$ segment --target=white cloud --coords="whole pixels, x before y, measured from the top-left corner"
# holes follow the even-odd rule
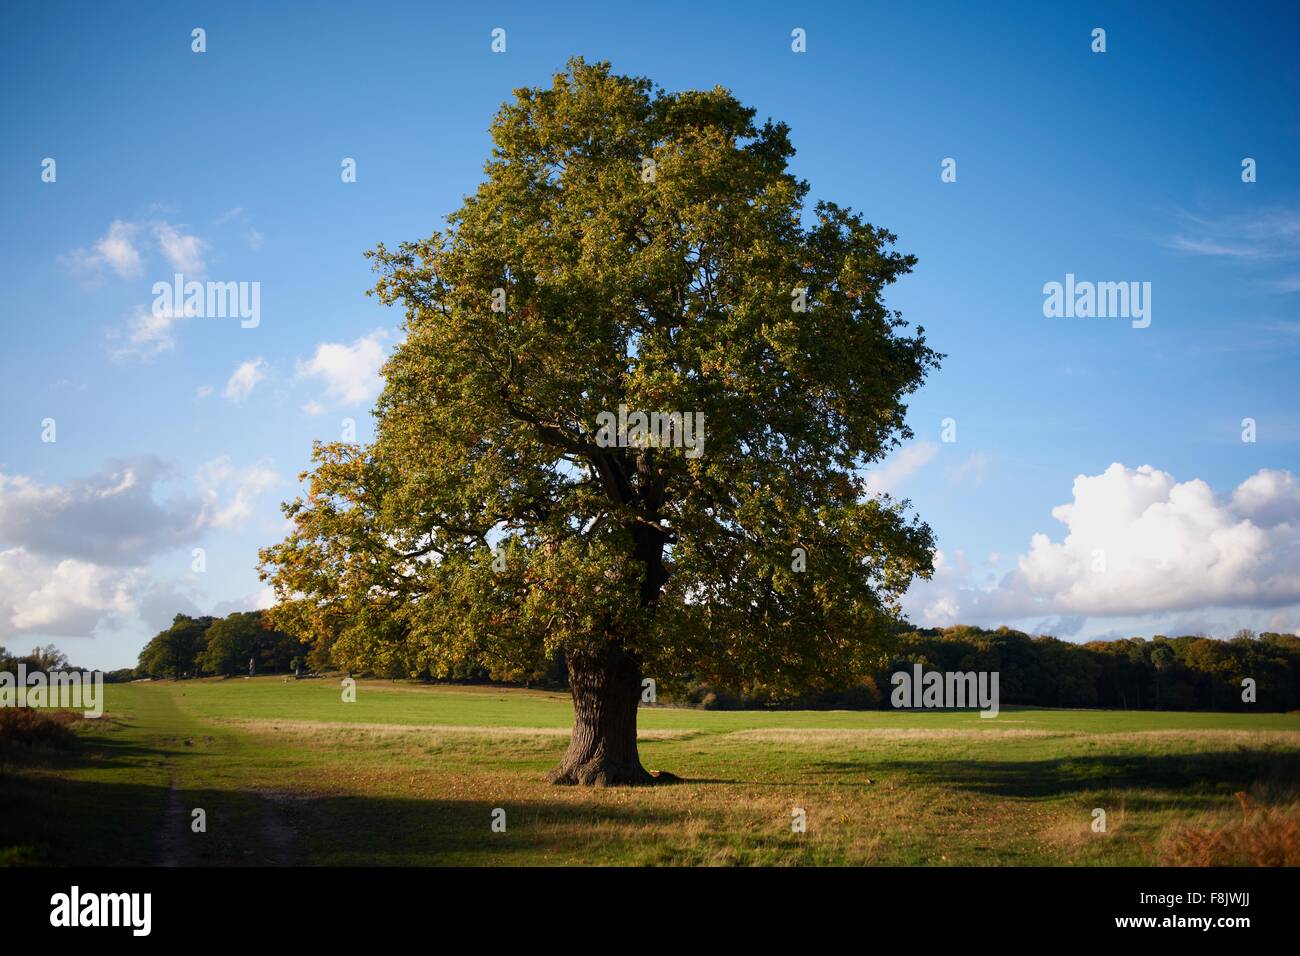
[[[26,476],[0,473],[0,544],[19,546],[28,552],[58,559],[69,558],[101,564],[124,566],[142,563],[154,555],[192,540],[202,528],[202,503],[196,498],[177,497],[161,503],[154,493],[171,469],[154,456],[137,456],[132,458],[111,460],[101,472],[60,485],[43,485]]]
[[[209,247],[206,241],[164,220],[155,220],[140,222],[114,219],[106,234],[88,248],[75,248],[60,258],[63,263],[77,273],[97,275],[106,268],[123,278],[136,279],[144,274],[145,259],[137,240],[144,229],[151,231],[159,251],[173,269],[200,279],[206,272],[205,255]]]
[[[1184,235],[1176,235],[1166,241],[1165,245],[1173,251],[1194,255],[1240,258],[1252,258],[1259,254],[1250,245],[1226,243],[1208,239],[1190,238]]]
[[[940,448],[935,442],[919,441],[901,448],[879,465],[868,472],[865,479],[867,494],[874,495],[892,493],[910,476],[933,459]]]
[[[123,615],[137,614],[150,623],[163,614],[168,603],[176,605],[174,585],[153,581],[145,566],[169,552],[193,546],[209,529],[240,529],[252,517],[258,497],[280,479],[263,462],[239,469],[222,457],[202,466],[191,482],[196,494],[160,498],[160,487],[175,474],[156,457],[142,456],[111,462],[100,473],[61,484],[45,485],[27,476],[0,473],[0,639],[22,633],[50,636],[90,636],[98,625]],[[191,600],[173,609],[182,610],[195,606]]]
[[[0,608],[0,636],[31,632],[54,636],[89,635],[101,620],[134,611],[134,594],[147,580],[139,566],[161,553],[194,540],[202,532],[202,504],[198,499],[176,498],[160,503],[153,492],[169,470],[159,459],[143,456],[111,462],[101,473],[59,485],[43,485],[26,476],[0,473]]]
[[[174,314],[170,307],[155,310],[150,307],[137,306],[126,327],[124,336],[120,330],[110,331],[110,339],[120,343],[110,348],[112,357],[119,360],[132,359],[148,361],[162,353],[174,349],[176,343],[174,332],[175,323],[184,317]]]
[[[1265,526],[1300,522],[1300,484],[1290,472],[1279,470],[1264,469],[1251,476],[1234,491],[1231,502],[1234,511]]]
[[[154,233],[161,252],[173,269],[192,278],[200,278],[206,273],[206,265],[204,259],[207,243],[195,235],[186,235],[166,221],[154,223]]]
[[[379,394],[382,384],[380,370],[386,357],[385,343],[389,334],[383,330],[377,330],[369,335],[358,339],[350,345],[335,343],[323,343],[318,345],[312,359],[298,362],[297,373],[300,378],[315,378],[325,383],[325,398],[337,406],[353,406],[370,402]],[[318,408],[323,402],[308,403]]]
[[[206,526],[236,530],[243,527],[252,515],[256,500],[262,492],[278,483],[280,477],[263,462],[240,469],[234,468],[228,456],[223,456],[206,463],[198,470],[197,479],[206,503],[203,519]]]
[[[249,396],[257,384],[266,377],[264,360],[260,357],[255,359],[242,362],[236,369],[227,382],[223,392],[224,396],[229,400],[235,402],[241,402]]]
[[[131,614],[135,608],[133,593],[141,576],[136,570],[111,568],[73,559],[51,561],[20,548],[0,551],[0,640],[31,632],[54,636],[88,635],[104,617]]]
[[[1180,231],[1162,240],[1162,244],[1174,251],[1185,254],[1244,260],[1274,260],[1300,258],[1300,212],[1282,207],[1229,215],[1216,218],[1182,212],[1182,226]]]
[[[1245,479],[1225,501],[1200,479],[1179,482],[1171,475],[1147,465],[1132,470],[1116,462],[1099,475],[1076,477],[1071,502],[1054,508],[1051,515],[1067,527],[1063,539],[1055,542],[1047,533],[1035,533],[1013,569],[992,588],[976,587],[967,570],[940,558],[933,581],[914,584],[905,605],[921,624],[1000,623],[1052,615],[1122,618],[1165,613],[1198,613],[1215,608],[1253,609],[1287,617],[1286,606],[1300,602],[1300,490],[1290,472],[1263,470]]]
[[[143,272],[143,258],[134,243],[140,224],[115,220],[110,225],[106,234],[94,243],[90,249],[80,248],[71,250],[64,258],[64,262],[75,271],[81,273],[97,273],[107,266],[121,278],[138,278]]]

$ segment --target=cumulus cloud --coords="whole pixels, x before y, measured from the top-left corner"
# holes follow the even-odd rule
[[[1233,492],[1231,504],[1234,511],[1264,526],[1300,523],[1300,484],[1290,472],[1279,470],[1263,469],[1245,481]]]
[[[139,584],[139,571],[112,568],[74,559],[48,560],[19,548],[0,550],[0,640],[30,632],[54,635],[88,635],[105,616],[130,614],[134,608],[132,593]]]
[[[1169,612],[1194,613],[1210,608],[1278,609],[1300,601],[1300,493],[1290,472],[1263,470],[1249,477],[1224,499],[1199,478],[1180,482],[1170,474],[1147,465],[1132,470],[1117,462],[1098,475],[1076,477],[1071,502],[1055,507],[1051,515],[1066,527],[1059,542],[1044,532],[1034,534],[1015,567],[991,588],[976,586],[961,561],[938,555],[934,580],[916,584],[907,596],[906,609],[921,624],[1000,623],[1037,617],[1127,617]]]
[[[138,241],[152,234],[157,249],[172,271],[183,273],[193,279],[201,279],[206,273],[205,256],[209,246],[206,241],[165,220],[133,221],[114,220],[105,235],[88,248],[73,249],[60,258],[64,265],[79,275],[96,277],[108,269],[122,278],[136,279],[144,275],[146,243]],[[136,306],[123,327],[109,329],[110,353],[115,360],[136,359],[147,361],[176,347],[175,324],[186,316],[174,314],[170,308],[154,308],[152,304]]]
[[[180,496],[161,503],[154,494],[159,484],[172,470],[153,455],[111,460],[101,472],[60,485],[43,485],[28,476],[0,473],[0,542],[23,548],[28,553],[115,566],[137,565],[162,551],[192,540],[203,526],[203,503],[199,498]]]
[[[928,441],[919,441],[901,448],[878,466],[868,472],[865,479],[867,494],[874,495],[892,493],[910,476],[933,459],[940,448],[936,443]]]
[[[100,623],[122,615],[138,614],[153,624],[169,602],[178,611],[195,606],[191,599],[177,605],[173,586],[152,582],[145,565],[169,551],[192,546],[210,529],[239,529],[250,519],[259,495],[279,479],[264,463],[236,469],[225,457],[203,465],[190,483],[195,493],[163,496],[164,485],[178,476],[156,456],[111,460],[101,472],[61,484],[44,484],[28,476],[0,473],[0,639],[25,633],[53,636],[89,636]]]
[[[261,357],[243,362],[236,369],[227,382],[223,392],[224,396],[229,400],[235,402],[241,402],[249,396],[257,384],[266,377],[265,369],[266,364]]]
[[[106,234],[87,248],[74,248],[60,258],[73,271],[82,275],[97,275],[107,269],[122,278],[135,279],[144,274],[145,259],[139,239],[151,233],[158,251],[172,268],[200,279],[206,271],[205,255],[208,249],[206,241],[165,220],[127,221],[116,219],[109,226]]]
[[[349,345],[340,343],[323,343],[318,345],[312,359],[298,362],[297,375],[304,379],[315,379],[325,383],[324,399],[339,407],[369,403],[379,394],[382,384],[380,370],[386,357],[385,344],[389,334],[383,330],[377,330],[369,335],[358,339]],[[320,409],[322,402],[309,403]]]

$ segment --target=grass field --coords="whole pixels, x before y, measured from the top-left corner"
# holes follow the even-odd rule
[[[571,707],[567,695],[523,690],[360,681],[355,703],[342,703],[337,680],[270,678],[108,685],[105,717],[79,724],[77,746],[11,762],[0,777],[0,863],[167,864],[926,864],[930,865],[1220,863],[1295,863],[1300,825],[1300,716],[1007,709],[990,721],[973,712],[724,712],[658,707],[641,710],[642,759],[647,768],[671,770],[686,782],[653,788],[596,790],[552,787],[541,780],[566,747]],[[792,833],[792,808],[806,811],[807,833]],[[190,832],[195,807],[206,811],[207,833]],[[492,810],[506,810],[506,833],[492,832]],[[1106,810],[1106,832],[1092,832],[1094,807]]]

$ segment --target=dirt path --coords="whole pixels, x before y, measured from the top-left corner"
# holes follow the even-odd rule
[[[195,862],[192,843],[190,839],[192,820],[191,811],[186,807],[182,792],[178,787],[174,775],[171,779],[167,805],[161,829],[160,840],[159,865],[166,867],[192,866]]]
[[[200,768],[208,746],[222,747],[208,731],[215,729],[188,714],[174,695],[176,687],[160,684],[150,688],[148,719],[152,745],[161,756],[160,769],[166,776],[168,789],[156,826],[156,864],[165,867],[221,865],[223,861],[263,866],[292,866],[301,863],[299,832],[319,815],[311,805],[314,798],[286,790],[249,788],[228,791],[194,790],[194,772]],[[195,800],[202,804],[206,814],[206,832],[195,833],[193,829]]]

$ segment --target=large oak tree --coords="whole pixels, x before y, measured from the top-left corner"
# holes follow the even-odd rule
[[[284,507],[294,526],[286,541],[262,552],[262,572],[278,592],[275,625],[329,646],[336,665],[448,676],[472,664],[513,680],[538,675],[559,652],[566,661],[575,714],[573,737],[552,781],[600,785],[650,783],[636,750],[636,716],[644,677],[664,688],[686,678],[788,694],[858,679],[880,663],[897,618],[897,601],[913,577],[931,573],[932,535],[898,500],[869,494],[863,470],[909,436],[904,403],[940,358],[882,302],[882,291],[915,263],[893,249],[894,235],[827,201],[805,209],[808,186],[787,170],[794,151],[783,123],[754,124],[755,113],[722,89],[673,93],[576,58],[549,88],[520,89],[495,117],[486,179],[431,238],[372,251],[379,300],[405,308],[405,337],[385,366],[372,444],[317,444],[304,496]],[[704,414],[703,454],[660,443],[601,441],[602,412],[632,411]]]

